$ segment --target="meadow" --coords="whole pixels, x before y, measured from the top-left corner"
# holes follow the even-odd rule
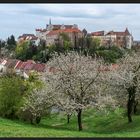
[[[140,116],[138,115],[133,116],[133,122],[129,124],[127,118],[124,113],[123,116],[117,113],[117,116],[114,112],[107,114],[109,115],[99,114],[96,113],[92,110],[88,110],[83,113],[82,122],[83,120],[83,131],[78,131],[77,125],[77,121],[76,116],[72,116],[68,125],[67,122],[66,116],[63,115],[65,114],[54,114],[47,116],[41,120],[41,123],[37,125],[32,125],[26,122],[24,122],[17,120],[12,120],[0,118],[0,137],[140,137]]]

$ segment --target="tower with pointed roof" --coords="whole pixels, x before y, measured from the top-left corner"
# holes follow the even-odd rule
[[[49,20],[49,25],[51,25],[51,17]]]
[[[125,30],[125,36],[126,44],[126,48],[131,49],[133,41],[133,38],[128,29],[127,27]]]
[[[47,24],[46,28],[49,32],[50,31],[54,28],[53,27],[51,20],[51,17],[49,20],[49,24]]]

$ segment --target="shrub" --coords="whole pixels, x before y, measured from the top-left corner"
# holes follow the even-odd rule
[[[23,94],[21,93],[25,92],[23,90],[23,81],[20,77],[12,76],[5,76],[0,79],[0,116],[13,119],[18,117],[17,116],[16,113],[20,105]]]

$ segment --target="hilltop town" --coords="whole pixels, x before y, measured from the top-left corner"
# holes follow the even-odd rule
[[[86,29],[80,29],[77,24],[69,25],[61,24],[63,25],[57,24],[52,24],[50,19],[48,24],[46,24],[46,28],[40,29],[35,29],[35,34],[23,34],[18,37],[17,46],[14,50],[11,49],[6,49],[8,53],[9,50],[11,52],[6,55],[5,47],[1,47],[1,51],[0,70],[2,72],[9,70],[12,71],[12,70],[16,71],[16,73],[21,75],[25,78],[29,78],[29,73],[33,71],[35,71],[39,73],[42,73],[46,71],[51,71],[51,67],[50,67],[45,64],[51,57],[52,50],[56,51],[57,52],[63,52],[67,50],[68,49],[73,50],[77,50],[79,49],[84,51],[85,53],[87,49],[92,56],[95,52],[95,49],[100,47],[106,50],[113,55],[114,51],[116,53],[118,50],[111,50],[115,47],[119,49],[119,54],[119,55],[123,55],[121,53],[122,49],[126,49],[131,50],[129,49],[135,48],[139,46],[139,42],[135,41],[134,42],[134,38],[127,27],[122,31],[99,31],[89,32],[88,33]],[[107,57],[109,56],[108,60],[114,62],[115,62],[113,57],[113,59],[107,54],[102,54],[102,51],[99,55]],[[5,45],[10,46],[6,42]],[[24,47],[25,46],[28,48],[24,49]],[[114,54],[114,57],[116,57],[116,54]],[[22,57],[25,55],[25,58]],[[43,46],[44,48],[41,47]]]
[[[45,41],[47,46],[55,44],[60,38],[60,33],[64,33],[67,34],[70,39],[71,42],[73,47],[77,46],[78,40],[80,38],[87,36],[91,36],[93,39],[96,38],[100,39],[100,46],[113,46],[113,45],[117,46],[121,48],[126,48],[131,49],[133,45],[133,37],[131,33],[129,32],[128,28],[124,29],[124,31],[108,31],[110,32],[102,31],[97,31],[88,33],[86,30],[87,29],[80,30],[77,24],[70,25],[66,25],[62,24],[63,25],[57,24],[52,24],[50,19],[49,24],[46,25],[46,28],[42,29],[36,29],[36,34],[24,34],[18,37],[18,42],[20,42],[24,40],[29,40],[33,42],[37,45],[40,41],[40,40],[44,40]]]

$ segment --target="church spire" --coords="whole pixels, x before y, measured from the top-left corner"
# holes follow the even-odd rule
[[[49,20],[49,25],[51,25],[51,17]]]

